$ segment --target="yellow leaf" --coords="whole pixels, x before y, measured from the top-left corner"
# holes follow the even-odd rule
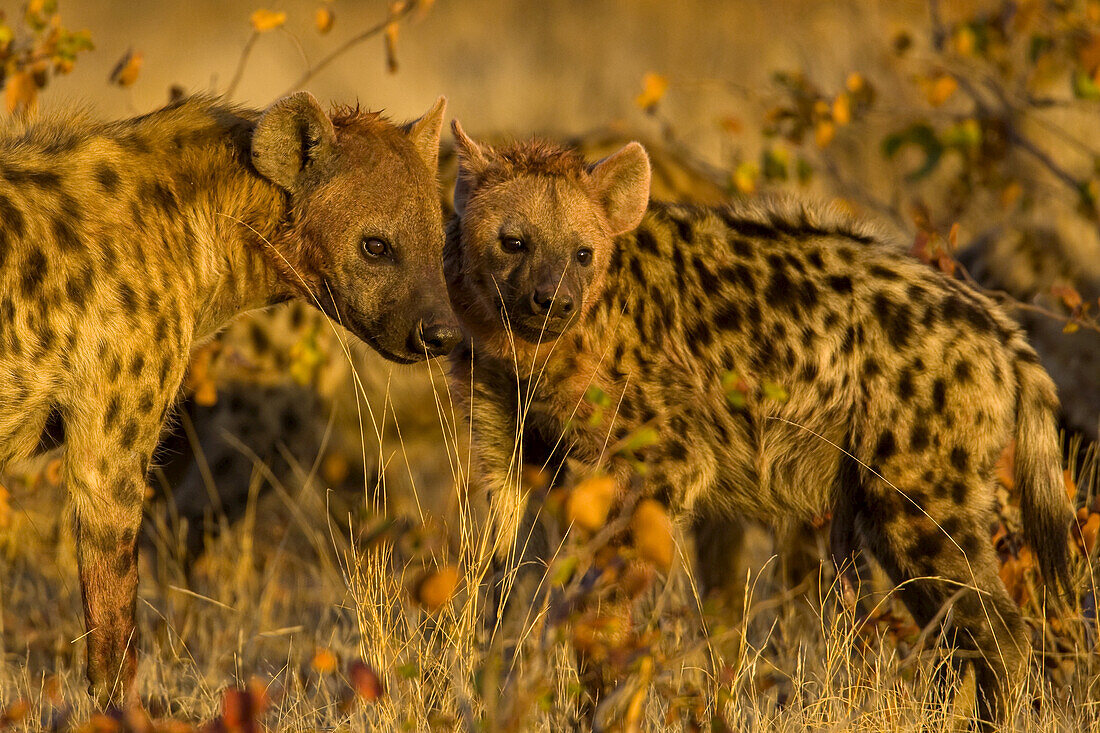
[[[733,176],[733,184],[737,191],[746,195],[754,193],[756,189],[756,182],[759,175],[759,168],[755,163],[747,162],[742,162],[735,170]]]
[[[836,131],[836,127],[834,123],[828,120],[821,120],[815,125],[814,132],[815,142],[818,147],[823,149],[829,145],[835,137]]]
[[[261,33],[276,29],[280,27],[285,23],[287,16],[285,12],[281,11],[273,11],[265,9],[258,9],[252,13],[250,17],[251,23],[255,31]]]
[[[9,76],[5,85],[5,99],[7,108],[10,113],[22,112],[26,113],[33,112],[37,105],[37,98],[38,88],[32,75],[23,70]]]
[[[923,84],[925,95],[929,103],[934,107],[942,106],[954,93],[958,89],[958,84],[956,80],[953,76],[946,74],[942,74],[930,79],[924,80]]]
[[[669,83],[667,77],[655,72],[648,72],[643,77],[643,87],[642,92],[635,98],[635,103],[638,107],[647,112],[653,112],[667,91]]]
[[[1023,186],[1017,181],[1010,181],[1001,192],[1000,198],[1002,207],[1007,209],[1012,207],[1023,195]]]
[[[112,71],[109,77],[109,82],[123,87],[127,87],[133,84],[137,79],[143,64],[143,52],[130,50],[121,58]]]
[[[865,79],[859,72],[851,72],[846,80],[846,87],[848,91],[854,94],[857,93],[865,87]]]
[[[841,92],[834,100],[832,107],[832,117],[834,122],[838,125],[843,126],[849,124],[851,120],[851,107],[849,95]]]
[[[1070,321],[1065,324],[1062,331],[1066,334],[1070,334],[1074,333],[1078,331],[1080,327],[1078,323]]]
[[[566,521],[591,532],[596,532],[604,526],[616,495],[615,480],[606,476],[597,476],[586,479],[573,488],[566,501]]]
[[[955,50],[960,56],[968,56],[972,54],[976,46],[977,39],[974,30],[968,26],[964,26],[955,33],[953,38]]]
[[[323,34],[328,33],[331,29],[334,23],[334,13],[329,7],[322,7],[317,9],[315,16],[315,24],[319,32]]]

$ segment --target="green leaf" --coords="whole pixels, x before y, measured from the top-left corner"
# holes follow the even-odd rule
[[[774,400],[781,403],[787,402],[789,398],[787,391],[780,385],[776,383],[768,381],[764,381],[762,387],[765,398]]]
[[[579,563],[578,558],[574,556],[562,557],[554,563],[551,569],[550,575],[550,579],[553,584],[559,586],[565,586],[573,576]]]
[[[632,433],[627,439],[623,447],[623,451],[632,452],[656,443],[659,437],[658,433],[655,428],[647,427],[642,427]]]
[[[1100,100],[1100,87],[1090,75],[1081,69],[1073,71],[1072,82],[1073,95],[1079,99],[1091,101]]]
[[[590,385],[586,391],[585,396],[586,400],[602,408],[609,408],[611,405],[611,399],[601,388],[595,385]]]
[[[799,184],[804,185],[808,185],[811,181],[815,172],[811,163],[802,157],[798,157],[796,163],[796,173]]]
[[[396,668],[398,675],[405,679],[414,679],[420,676],[420,670],[417,664],[411,662],[399,665]]]
[[[925,122],[918,122],[903,130],[889,135],[883,140],[882,147],[883,153],[886,158],[891,159],[903,148],[908,145],[915,145],[921,149],[925,158],[923,164],[917,169],[905,175],[911,182],[925,177],[935,169],[939,162],[945,149],[931,125]]]

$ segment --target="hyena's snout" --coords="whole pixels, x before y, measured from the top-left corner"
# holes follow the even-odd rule
[[[458,345],[462,338],[462,333],[456,324],[428,317],[417,321],[408,337],[407,346],[412,353],[421,354],[426,354],[429,358],[447,355]]]

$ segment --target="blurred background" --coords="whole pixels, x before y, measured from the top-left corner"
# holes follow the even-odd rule
[[[164,1],[34,0],[0,3],[0,50],[6,122],[85,107],[106,118],[146,113],[182,94],[208,91],[258,109],[301,87],[330,103],[356,102],[404,121],[421,115],[441,93],[469,133],[492,141],[538,134],[570,142],[595,159],[633,138],[644,141],[655,163],[654,197],[708,203],[780,192],[821,199],[897,233],[913,255],[994,295],[1025,326],[1061,393],[1068,488],[1080,507],[1076,536],[1081,555],[1096,560],[1100,522],[1095,447],[1100,418],[1100,0],[677,0],[220,0]],[[346,358],[339,333],[307,305],[295,305],[239,318],[219,339],[195,352],[177,428],[165,441],[152,482],[159,503],[147,514],[147,543],[156,547],[156,588],[143,585],[144,623],[162,630],[160,665],[179,652],[173,639],[190,638],[198,653],[194,699],[211,704],[205,681],[281,663],[283,626],[305,639],[306,647],[362,655],[377,668],[404,677],[411,651],[430,658],[435,641],[384,640],[375,600],[405,593],[433,612],[461,586],[455,560],[470,531],[460,511],[464,429],[439,392],[446,381],[442,364],[395,369],[359,345]],[[65,527],[58,525],[56,453],[0,478],[0,586],[0,650],[18,663],[0,662],[0,685],[34,687],[25,670],[55,669],[75,689],[71,640],[81,634]],[[740,553],[745,527],[697,526],[704,589],[765,564],[777,546],[791,587],[819,571],[828,520],[795,530],[800,540],[783,544],[755,529],[748,558]],[[1037,618],[1045,613],[1029,594],[1035,568],[1020,540],[1012,486],[1007,478],[998,491],[1001,511],[993,533],[1012,595]],[[405,580],[423,568],[445,591],[430,604]],[[445,133],[441,178],[446,200],[456,167]],[[326,619],[315,638],[297,626],[311,614]],[[447,650],[447,664],[481,658],[464,647]],[[912,630],[885,612],[879,620],[900,638]],[[180,586],[217,600],[218,610],[198,604]],[[228,608],[256,609],[253,619],[222,614]],[[384,539],[390,543],[383,562],[371,554]],[[341,603],[355,595],[355,619]],[[426,634],[420,616],[409,634]],[[743,587],[729,592],[736,609]]]

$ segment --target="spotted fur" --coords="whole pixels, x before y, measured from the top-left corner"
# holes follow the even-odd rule
[[[236,108],[215,99],[190,98],[148,115],[113,123],[63,118],[0,132],[0,466],[33,452],[48,420],[64,426],[64,475],[75,513],[91,690],[101,704],[120,701],[133,684],[137,643],[134,621],[137,581],[135,550],[150,458],[171,409],[193,345],[211,336],[238,312],[298,297],[307,298],[394,359],[421,359],[426,324],[456,330],[447,300],[430,294],[444,287],[440,264],[442,229],[434,174],[443,103],[405,131],[373,114],[342,116],[334,123],[307,93],[282,99],[264,112]],[[369,262],[359,247],[363,237],[387,237],[395,262]]]
[[[600,165],[559,176],[554,165],[517,165],[547,148],[522,144],[523,155],[478,145],[456,129],[461,156],[455,220],[448,233],[445,267],[453,304],[471,339],[452,357],[457,395],[469,395],[475,488],[489,492],[499,554],[510,554],[525,501],[518,479],[520,461],[554,457],[528,454],[528,447],[547,446],[590,470],[608,470],[625,487],[638,472],[607,449],[644,427],[654,429],[659,439],[636,452],[644,490],[663,499],[678,517],[728,513],[772,523],[833,514],[833,550],[839,563],[862,546],[888,571],[919,623],[926,624],[954,597],[952,641],[981,654],[976,663],[985,719],[997,716],[1003,687],[1022,668],[1028,648],[1020,613],[1002,585],[989,535],[994,465],[1010,441],[1016,439],[1016,470],[1026,530],[1048,578],[1065,579],[1070,509],[1062,488],[1054,387],[1019,328],[986,297],[911,258],[871,226],[789,199],[707,207],[653,203],[618,236],[609,222],[621,215],[622,189],[645,185],[635,166],[618,166],[612,197]],[[529,300],[546,278],[574,301],[571,313],[545,315],[548,327],[532,332]],[[594,272],[579,273],[578,245],[594,249]],[[586,396],[595,385],[612,406],[602,415]],[[506,241],[522,231],[523,249]],[[731,401],[731,386],[744,392]]]

